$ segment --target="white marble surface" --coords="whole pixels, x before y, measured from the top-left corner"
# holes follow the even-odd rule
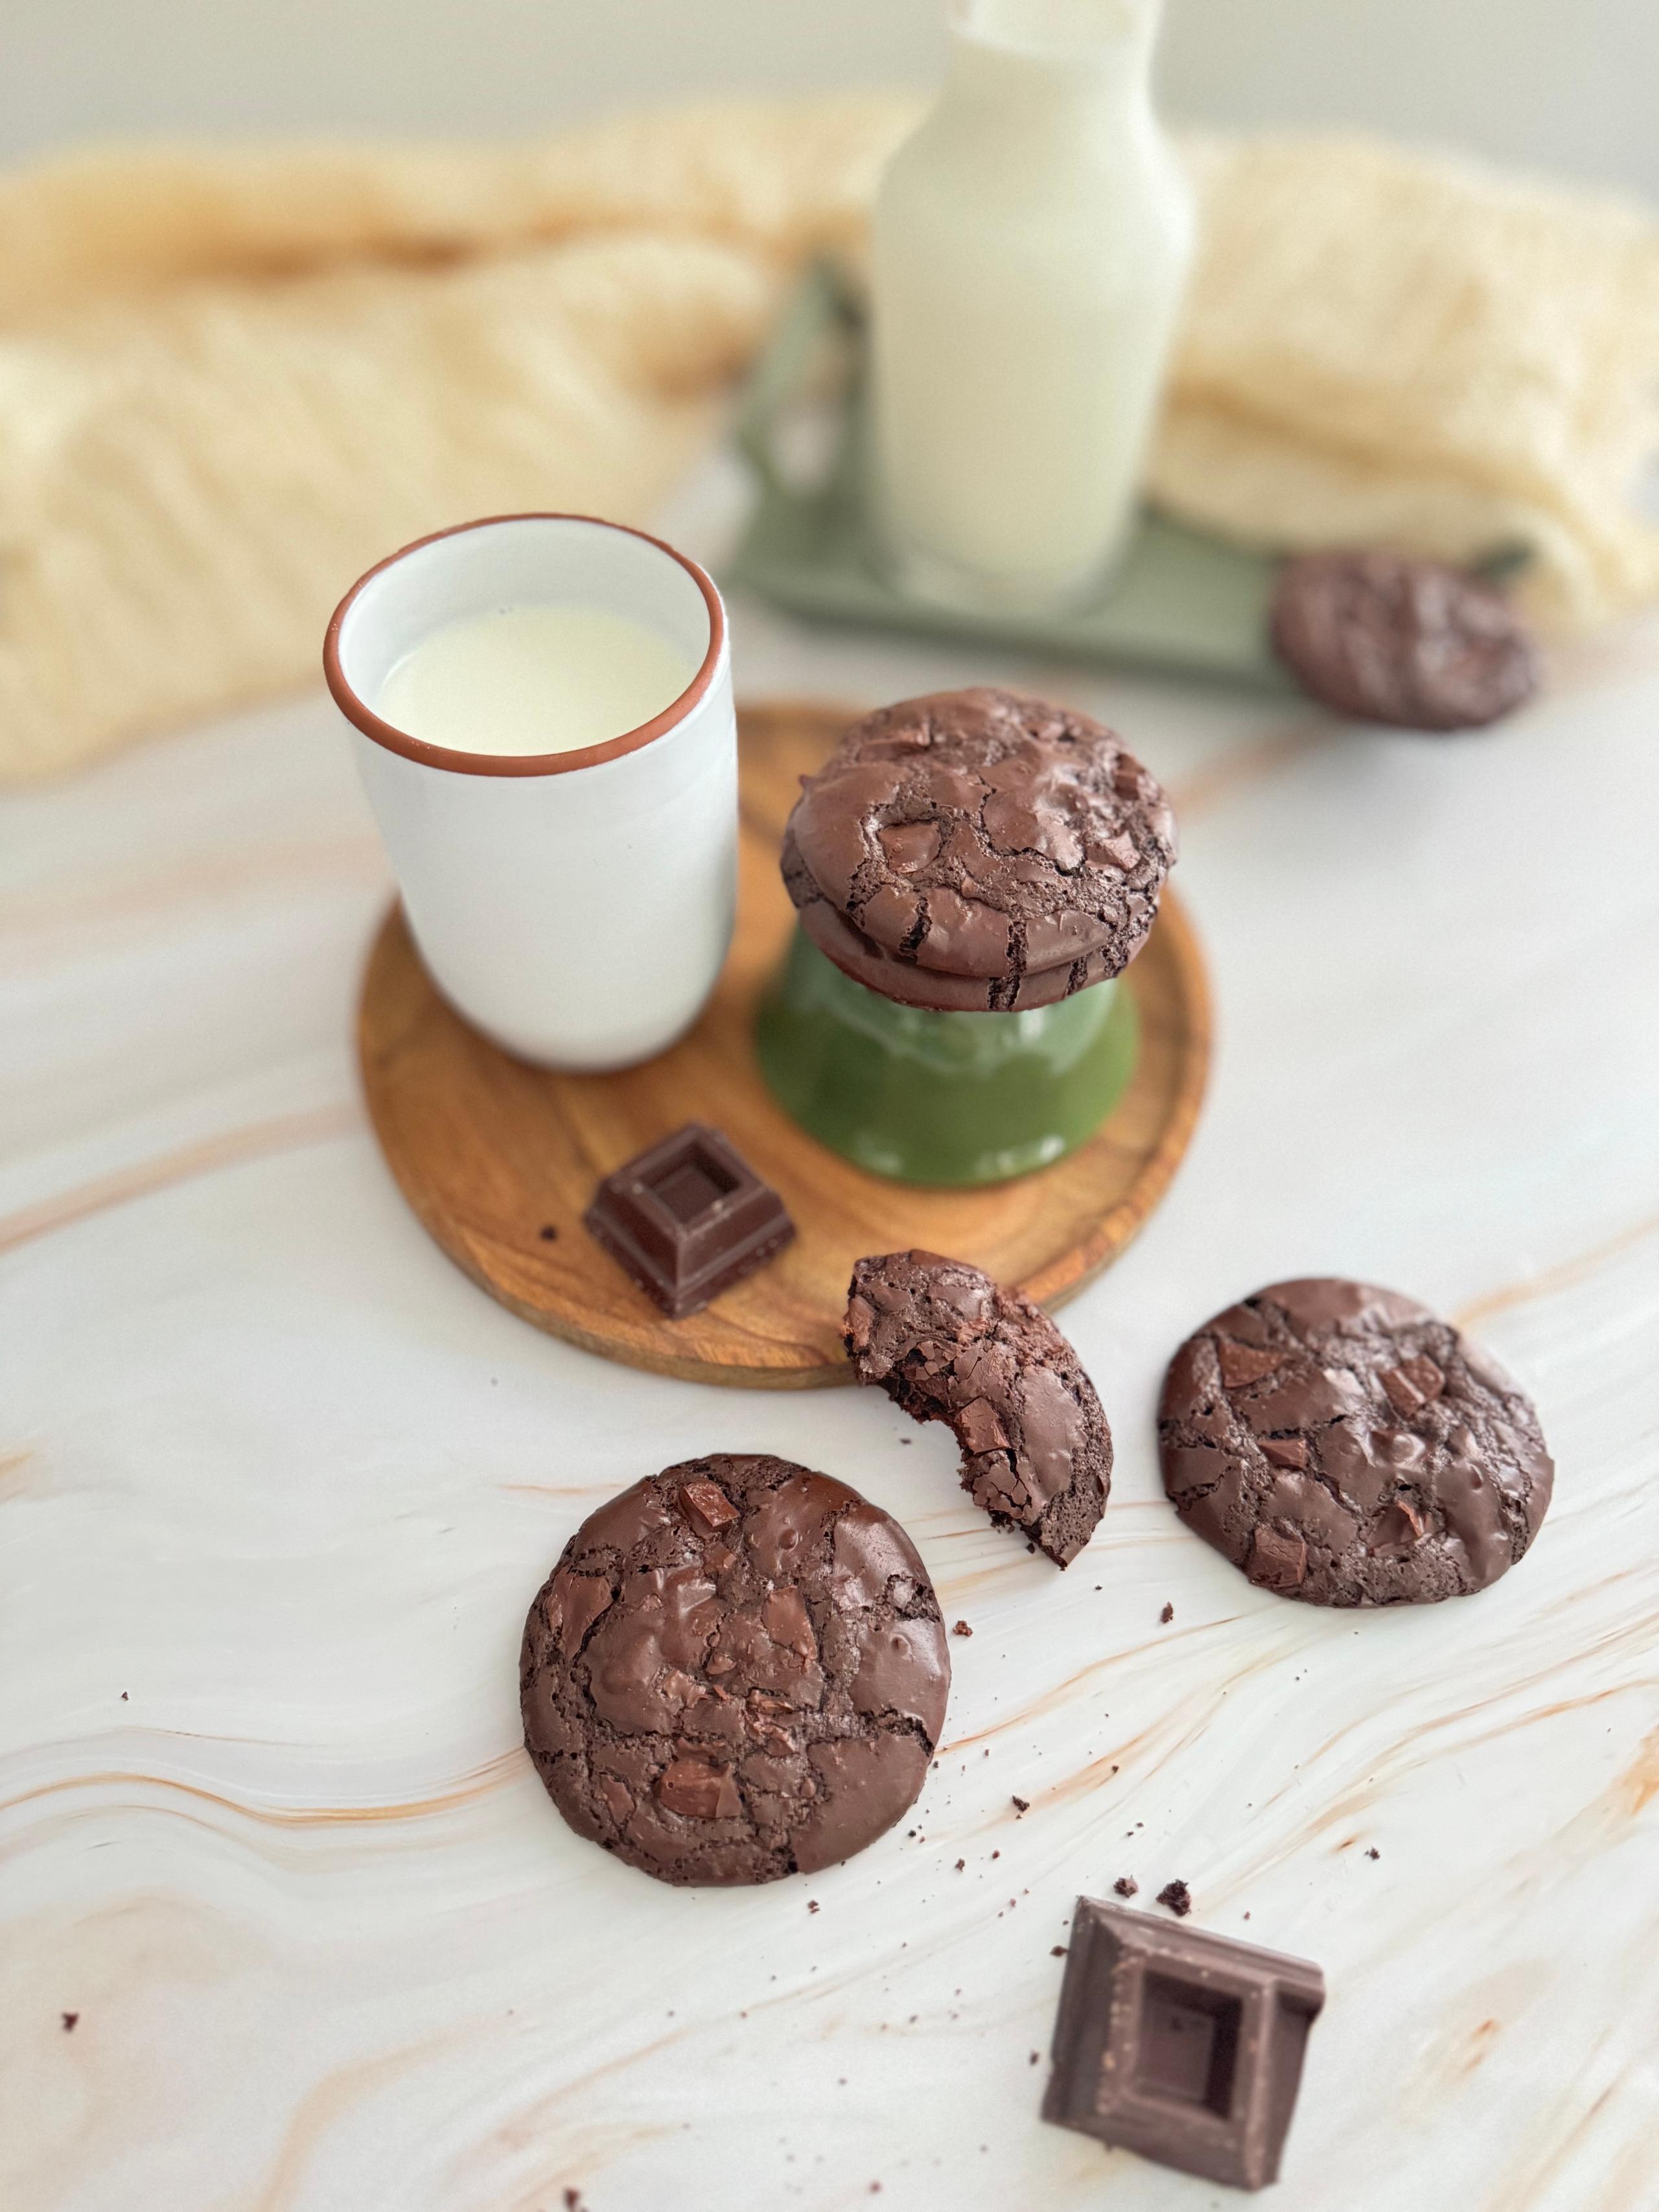
[[[358,1107],[347,1033],[358,966],[387,880],[339,735],[320,696],[151,745],[76,781],[0,801],[0,2203],[9,2212],[544,2212],[763,2211],[865,2204],[968,2212],[1195,2212],[1228,2195],[1038,2124],[1036,2113],[1071,1900],[1122,1875],[1191,1882],[1200,1923],[1312,1955],[1330,1980],[1278,2201],[1287,2212],[1613,2212],[1658,2203],[1659,1832],[1659,629],[1636,632],[1559,667],[1553,696],[1498,736],[1450,744],[1342,731],[1316,714],[932,647],[817,635],[737,608],[739,688],[876,701],[939,683],[1004,674],[1109,712],[1182,802],[1182,888],[1206,935],[1221,1015],[1213,1088],[1191,1158],[1147,1233],[1066,1316],[1116,1428],[1119,1473],[1097,1542],[1065,1579],[983,1523],[954,1486],[951,1446],[871,1395],[720,1393],[605,1366],[498,1311],[428,1243],[383,1172]],[[695,1449],[775,1449],[843,1475],[903,1517],[971,1642],[958,1642],[946,1746],[916,1820],[845,1868],[756,1893],[675,1893],[613,1863],[563,1829],[520,1750],[514,1665],[524,1607],[577,1518],[617,1486]],[[1196,1320],[1274,1276],[1330,1269],[1392,1282],[1470,1322],[1535,1392],[1560,1468],[1556,1504],[1532,1556],[1485,1596],[1397,1617],[1328,1615],[1258,1593],[1175,1522],[1157,1483],[1151,1414],[1164,1358]]]

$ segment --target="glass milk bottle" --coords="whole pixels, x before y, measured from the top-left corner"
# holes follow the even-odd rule
[[[1161,0],[963,0],[954,24],[951,70],[940,101],[890,162],[879,189],[873,221],[873,360],[877,505],[888,563],[907,590],[960,607],[1041,610],[1079,601],[1103,586],[1126,538],[1192,248],[1194,226],[1189,191],[1152,111],[1151,65]]]

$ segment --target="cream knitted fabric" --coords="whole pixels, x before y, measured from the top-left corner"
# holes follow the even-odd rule
[[[1252,543],[1297,548],[1385,541],[1461,560],[1514,540],[1532,547],[1536,564],[1525,588],[1535,612],[1556,627],[1587,629],[1659,594],[1659,529],[1638,517],[1632,498],[1643,466],[1659,452],[1659,222],[1647,210],[1360,139],[1273,139],[1189,149],[1201,199],[1200,253],[1151,483],[1155,496],[1187,520]]]
[[[857,255],[875,175],[916,111],[903,99],[730,105],[614,119],[526,149],[112,153],[41,165],[0,181],[0,779],[40,774],[311,673],[328,610],[352,577],[396,544],[471,514],[550,506],[642,518],[716,427],[720,399],[760,343],[793,273],[815,252]],[[1516,538],[1534,546],[1534,603],[1557,621],[1587,627],[1659,592],[1659,535],[1630,512],[1628,482],[1655,441],[1659,374],[1659,228],[1644,213],[1353,142],[1272,141],[1194,148],[1206,238],[1151,482],[1162,502],[1204,526],[1267,545],[1387,539],[1462,557]]]
[[[111,154],[46,166],[0,185],[0,779],[49,773],[155,727],[303,680],[316,667],[328,611],[356,575],[396,544],[468,515],[541,507],[642,520],[716,428],[718,401],[760,343],[791,275],[811,253],[848,247],[860,233],[876,171],[914,111],[902,101],[870,100],[685,111],[595,125],[538,149],[496,153]]]

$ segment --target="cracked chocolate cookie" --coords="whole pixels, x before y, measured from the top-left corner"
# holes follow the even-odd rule
[[[1041,1310],[974,1267],[923,1250],[861,1259],[852,1279],[843,1337],[860,1383],[879,1383],[896,1404],[919,1421],[945,1421],[962,1447],[962,1485],[996,1524],[1016,1528],[1063,1569],[1087,1544],[1106,1507],[1113,1456],[1111,1433],[1098,1398],[1073,1347]]]
[[[944,1723],[950,1672],[946,1634],[929,1577],[902,1528],[845,1485],[785,1460],[729,1454],[684,1462],[635,1484],[588,1517],[529,1610],[521,1655],[521,1704],[528,1751],[569,1826],[641,1870],[673,1884],[753,1884],[824,1867],[859,1851],[901,1817],[919,1794]]]
[[[782,876],[808,934],[836,964],[886,995],[919,1006],[983,1012],[1043,1005],[1121,971],[1145,943],[1176,848],[1173,816],[1163,789],[1110,731],[1080,714],[997,690],[976,689],[919,698],[885,708],[853,726],[825,768],[806,780],[785,833]]]
[[[1345,715],[1426,731],[1445,732],[1486,726],[1524,703],[1538,687],[1538,659],[1526,625],[1502,592],[1455,568],[1382,551],[1335,551],[1306,555],[1286,562],[1278,580],[1272,617],[1272,639],[1277,653],[1312,695]]]
[[[1314,1279],[1274,1284],[1212,1318],[1177,1351],[1166,1376],[1158,1423],[1164,1486],[1182,1519],[1261,1586],[1308,1602],[1340,1607],[1431,1602],[1486,1588],[1526,1553],[1549,1504],[1554,1471],[1532,1405],[1510,1378],[1449,1325],[1401,1294],[1344,1280]]]

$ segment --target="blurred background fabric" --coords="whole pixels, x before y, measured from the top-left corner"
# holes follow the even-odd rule
[[[728,92],[799,92],[932,82],[944,59],[945,0],[7,0],[0,14],[0,158],[100,134],[307,132],[526,136],[616,106]],[[1653,0],[1168,0],[1160,73],[1164,103],[1173,121],[1234,127],[1352,125],[1659,195],[1659,8]]]
[[[854,0],[829,20],[788,0],[671,10],[648,0],[524,8],[355,0],[274,8],[155,0],[136,16],[93,0],[11,0],[0,125],[12,162],[0,175],[0,778],[49,773],[139,735],[306,679],[330,605],[358,572],[396,544],[469,514],[553,506],[643,520],[717,431],[722,404],[811,255],[856,262],[878,167],[920,108],[915,92],[694,103],[539,131],[545,120],[605,109],[617,94],[936,75],[943,53],[936,0]],[[1659,215],[1637,199],[1652,134],[1556,148],[1561,164],[1625,193],[1530,180],[1468,158],[1517,143],[1548,154],[1523,78],[1570,22],[1576,87],[1604,73],[1599,13],[1633,74],[1659,9],[1513,0],[1503,50],[1485,0],[1403,3],[1241,6],[1267,40],[1340,18],[1352,54],[1379,58],[1331,83],[1288,65],[1270,107],[1439,135],[1454,150],[1426,153],[1352,131],[1185,137],[1201,202],[1203,244],[1151,477],[1157,498],[1200,527],[1267,548],[1385,539],[1461,561],[1523,543],[1533,610],[1561,629],[1589,629],[1659,594],[1659,532],[1633,512],[1631,487],[1659,436]],[[1229,20],[1208,0],[1170,0],[1170,105],[1237,118],[1251,102],[1195,68]],[[1407,96],[1477,18],[1494,43],[1464,54],[1455,129]],[[72,143],[115,129],[154,143],[86,151]],[[1420,17],[1415,76],[1396,41]]]

